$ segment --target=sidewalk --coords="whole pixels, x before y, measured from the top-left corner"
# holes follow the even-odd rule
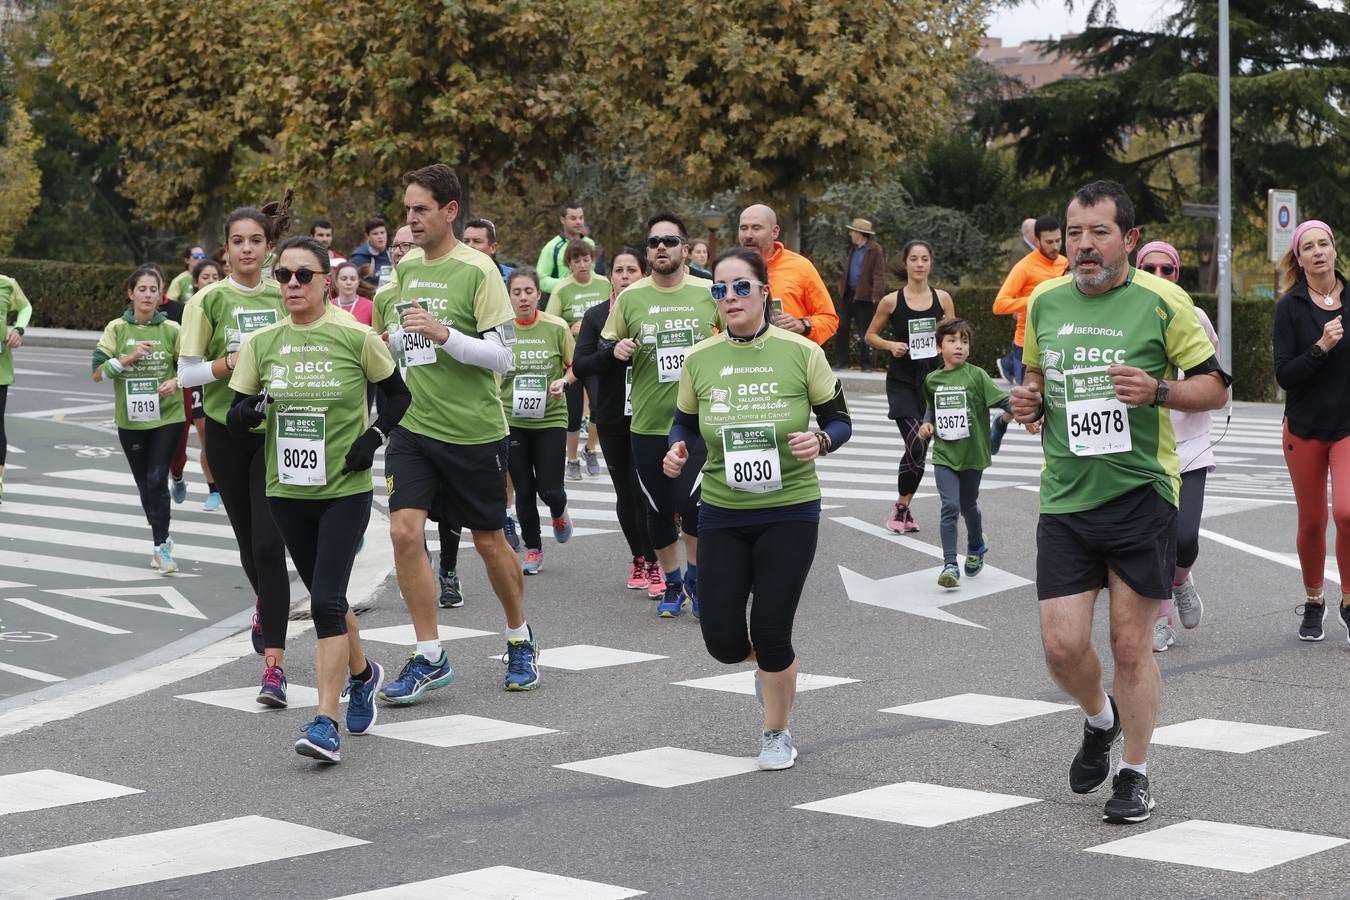
[[[39,327],[27,328],[23,336],[24,345],[36,347],[76,348],[92,350],[102,336],[102,332],[89,330],[75,330]]]

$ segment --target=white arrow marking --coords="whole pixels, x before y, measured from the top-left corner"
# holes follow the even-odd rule
[[[163,587],[136,587],[101,589],[49,590],[45,592],[154,612],[163,613],[198,619],[208,618],[174,587]],[[146,595],[158,596],[163,599],[167,605],[132,601],[120,598],[128,596],[144,596]]]
[[[103,624],[38,602],[23,598],[4,598],[7,602],[56,619],[75,625],[108,634],[130,634],[127,630]]]

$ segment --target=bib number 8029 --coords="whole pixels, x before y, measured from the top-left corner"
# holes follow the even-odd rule
[[[1118,408],[1111,410],[1095,410],[1078,413],[1071,413],[1069,417],[1069,436],[1075,438],[1087,436],[1116,435],[1124,433],[1126,428],[1124,412]]]
[[[289,469],[318,469],[318,455],[316,450],[301,448],[283,448],[283,466]]]
[[[732,479],[735,483],[746,484],[760,482],[770,482],[774,480],[774,468],[772,460],[766,459],[756,459],[743,462],[735,462],[732,466]]]

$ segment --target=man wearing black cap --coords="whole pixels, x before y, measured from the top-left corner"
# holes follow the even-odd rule
[[[839,307],[840,329],[835,338],[836,369],[846,369],[849,364],[851,326],[855,326],[859,336],[864,334],[873,317],[876,303],[885,293],[885,253],[875,236],[871,221],[854,217],[847,230],[851,243],[847,253],[839,295],[842,299]],[[859,348],[862,372],[871,372],[871,350],[864,345]]]

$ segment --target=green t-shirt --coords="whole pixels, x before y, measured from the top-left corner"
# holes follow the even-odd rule
[[[16,325],[25,325],[31,313],[31,305],[16,281],[12,277],[0,275],[0,385],[12,385],[15,376],[13,354],[6,341],[9,328],[9,317],[12,312],[16,315]]]
[[[172,280],[165,292],[165,296],[170,300],[186,303],[194,292],[191,270],[185,270],[176,275]]]
[[[580,322],[585,313],[590,307],[608,300],[612,291],[610,282],[603,276],[593,274],[590,281],[584,285],[578,284],[571,275],[561,281],[550,297],[545,312],[562,319],[571,327]]]
[[[123,357],[142,341],[150,341],[155,345],[152,351],[112,379],[115,387],[115,420],[120,429],[145,430],[176,423],[181,424],[185,419],[182,390],[175,390],[167,396],[160,396],[157,391],[162,383],[175,378],[179,339],[179,325],[171,321],[162,313],[156,312],[148,324],[138,324],[129,310],[125,315],[108,323],[96,347],[94,365],[101,365],[105,359]]]
[[[184,310],[179,343],[179,356],[213,361],[226,356],[226,347],[235,342],[244,343],[257,331],[277,322],[286,315],[279,285],[273,280],[263,279],[255,289],[244,288],[230,278],[207,285],[191,297]],[[221,425],[224,421],[234,396],[225,378],[205,384],[203,407],[207,416]]]
[[[1008,394],[996,386],[988,374],[980,366],[965,363],[953,370],[939,369],[927,374],[924,387],[928,410],[933,412],[935,433],[933,463],[955,470],[983,470],[991,465],[991,438],[987,411],[1007,399]]]
[[[382,381],[394,371],[394,364],[385,344],[373,331],[330,305],[316,322],[296,326],[289,317],[254,334],[242,349],[228,386],[232,391],[252,395],[266,387],[273,401],[267,407],[265,451],[267,471],[266,496],[297,499],[335,499],[373,490],[370,470],[341,474],[349,448],[368,427],[367,384]]]
[[[619,295],[602,331],[603,338],[615,341],[630,337],[640,345],[632,358],[632,433],[651,436],[668,434],[673,421],[677,390],[684,359],[695,344],[713,334],[720,321],[716,306],[709,293],[710,281],[686,275],[678,287],[659,288],[650,277],[634,282]]]
[[[838,382],[820,346],[803,337],[770,325],[764,335],[750,343],[732,342],[723,333],[699,343],[686,357],[678,387],[678,409],[699,417],[699,428],[708,448],[701,489],[703,502],[722,508],[742,510],[789,506],[821,498],[814,462],[799,462],[788,449],[788,434],[809,430],[812,407],[829,401],[838,393]]]
[[[1215,355],[1185,290],[1160,278],[1131,268],[1127,283],[1099,297],[1081,293],[1071,274],[1039,284],[1029,300],[1023,362],[1044,372],[1045,425],[1042,434],[1045,461],[1039,490],[1042,513],[1069,513],[1095,508],[1143,485],[1150,485],[1174,507],[1179,502],[1180,472],[1170,414],[1166,407],[1127,407],[1116,399],[1106,368],[1117,363],[1139,368],[1158,379],[1174,379],[1177,373],[1201,365]]]
[[[563,375],[572,362],[575,340],[566,322],[555,316],[540,312],[531,324],[522,326],[517,319],[515,327],[516,340],[513,346],[514,368],[502,378],[501,393],[502,404],[511,427],[536,429],[551,428],[566,428],[568,416],[566,395],[556,399],[548,395],[548,386]]]
[[[397,264],[395,295],[376,296],[371,325],[377,333],[395,329],[402,313],[415,302],[432,313],[441,324],[474,338],[514,319],[502,278],[491,258],[458,241],[451,252],[437,260],[428,260],[421,248],[414,248]],[[407,383],[414,401],[400,424],[409,431],[450,444],[475,445],[501,440],[507,433],[497,374],[483,367],[460,363],[423,336],[409,334],[404,356]]]

